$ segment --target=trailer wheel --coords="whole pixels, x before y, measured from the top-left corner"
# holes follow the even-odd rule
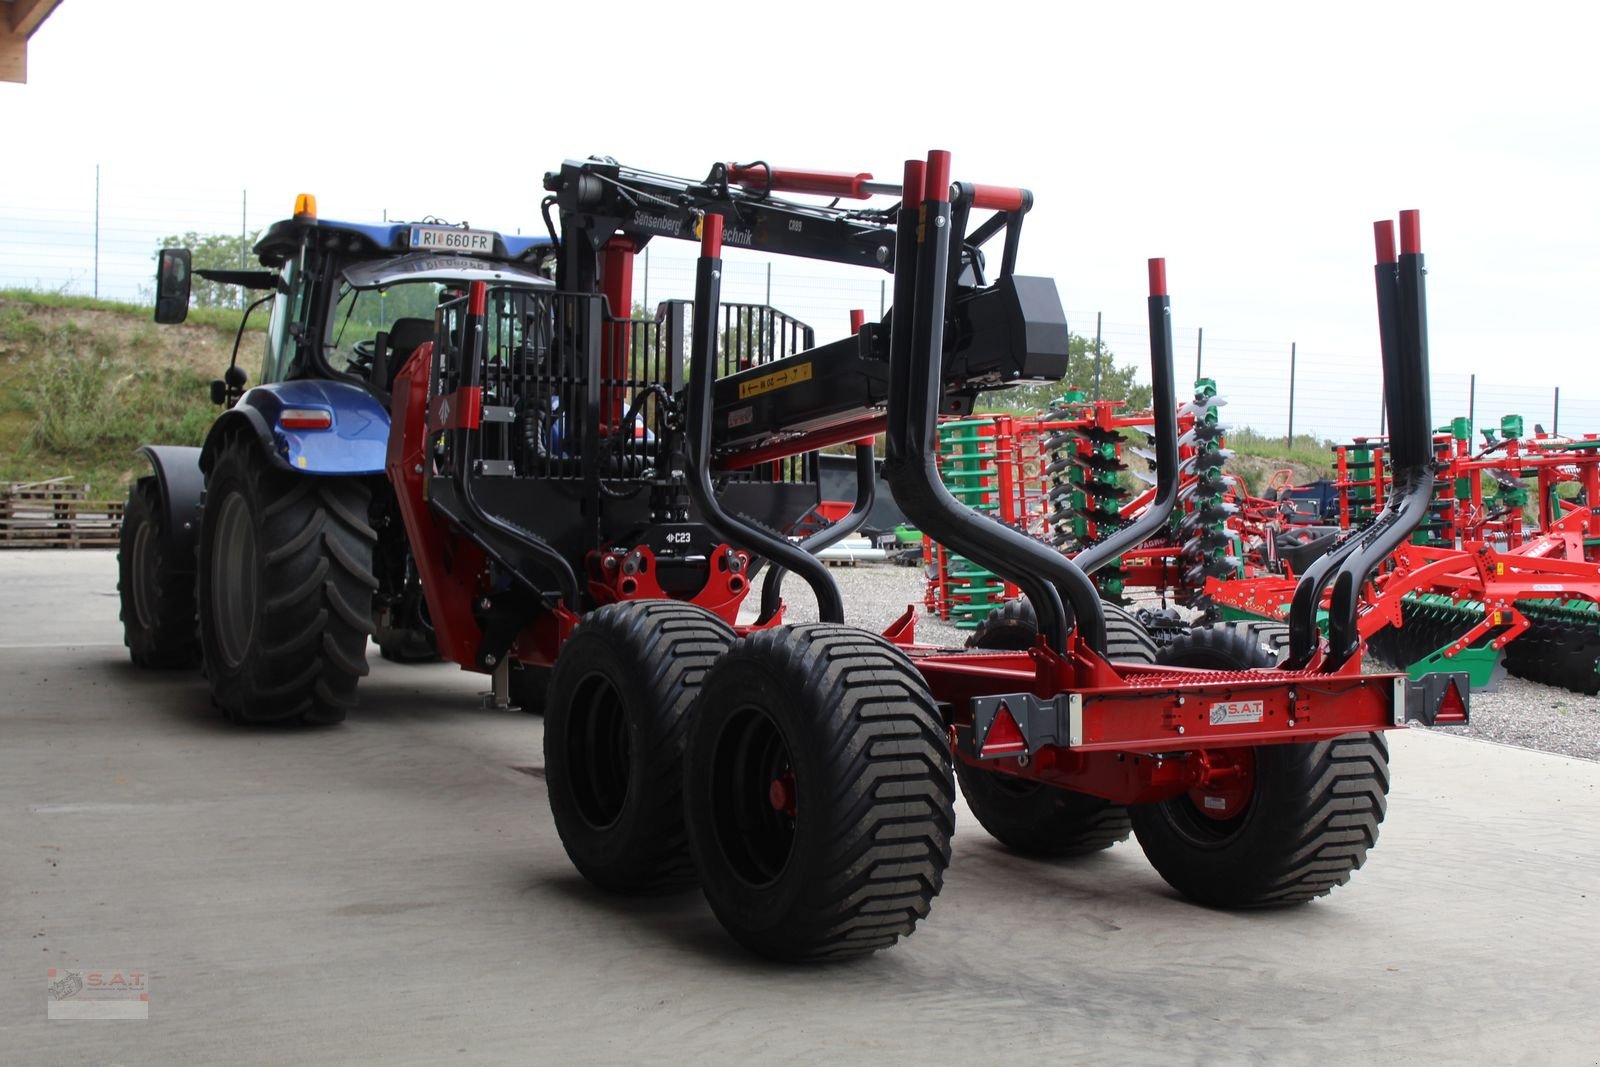
[[[1389,777],[1387,743],[1381,734],[1355,734],[1312,744],[1272,745],[1191,753],[1189,758],[1225,763],[1231,772],[1216,785],[1131,809],[1134,831],[1150,862],[1170,885],[1194,901],[1219,908],[1257,908],[1301,903],[1324,895],[1348,881],[1375,842],[1385,811]],[[1161,652],[1160,663],[1228,671],[1276,665],[1273,634],[1262,632],[1259,623],[1198,628]]]
[[[1008,602],[981,622],[967,641],[967,647],[1014,651],[1024,651],[1032,647],[1037,637],[1037,618],[1031,604],[1024,598]],[[1113,661],[1155,663],[1156,646],[1149,632],[1132,613],[1118,605],[1102,601],[1107,633],[1107,658]]]
[[[355,703],[358,679],[368,673],[366,651],[371,623],[371,600],[377,582],[371,570],[375,533],[367,521],[370,491],[360,480],[292,474],[269,468],[260,460],[256,443],[240,435],[223,444],[208,477],[199,554],[199,616],[206,671],[214,701],[236,722],[288,724],[339,723]]]
[[[1286,652],[1289,644],[1289,627],[1280,623],[1256,620],[1248,620],[1193,627],[1188,633],[1177,637],[1155,655],[1155,662],[1166,665],[1225,671],[1233,671],[1276,666]]]
[[[682,890],[695,884],[685,840],[682,807],[682,759],[688,711],[710,667],[736,639],[733,629],[715,615],[697,606],[668,600],[606,605],[587,615],[565,644],[550,677],[544,709],[546,777],[553,819],[569,858],[587,880],[608,891],[637,894]],[[543,671],[535,667],[512,672],[533,686]]]
[[[964,797],[975,818],[991,836],[1014,852],[1044,858],[1066,858],[1096,853],[1126,839],[1132,830],[1127,808],[1087,794],[983,768],[958,759],[955,770]],[[982,622],[967,643],[969,647],[1010,650],[1031,649],[1036,637],[1035,614],[1025,599],[1011,602]],[[1155,662],[1149,636],[1135,618],[1113,605],[1106,605],[1108,644],[1113,658],[1126,662]]]
[[[120,618],[124,626],[124,642],[135,665],[148,668],[177,668],[195,666],[201,657],[195,614],[195,570],[192,555],[185,559],[168,557],[160,493],[155,477],[144,477],[135,482],[125,508],[118,553]]]
[[[759,631],[740,640],[708,675],[693,713],[685,765],[685,806],[690,846],[706,897],[718,919],[735,939],[760,956],[789,962],[850,958],[891,946],[924,918],[941,887],[954,829],[953,786],[944,728],[926,685],[904,655],[878,636],[834,623]]]
[[[966,642],[967,648],[1007,651],[1027,651],[1036,643],[1038,627],[1035,613],[1029,601],[1021,598],[1004,603],[980,622]]]

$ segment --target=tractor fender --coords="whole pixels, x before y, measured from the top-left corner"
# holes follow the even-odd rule
[[[160,495],[165,542],[164,549],[173,559],[190,559],[195,550],[199,516],[204,490],[204,477],[200,461],[202,449],[193,447],[156,445],[145,445],[136,450],[151,464]]]
[[[234,433],[242,433],[257,440],[268,463],[281,469],[304,474],[349,476],[380,475],[384,472],[389,428],[389,413],[366,389],[350,383],[313,380],[298,380],[257,386],[244,393],[236,405],[217,419],[207,435],[199,465],[208,471],[219,445]],[[331,417],[331,425],[325,429],[284,428],[279,417],[288,409],[326,411]]]

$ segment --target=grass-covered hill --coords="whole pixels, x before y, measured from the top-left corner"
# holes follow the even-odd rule
[[[218,411],[209,401],[209,383],[226,368],[240,314],[233,310],[196,309],[181,326],[156,326],[147,307],[22,290],[0,290],[0,484],[62,477],[90,484],[92,497],[114,498],[122,495],[128,480],[147,469],[134,450],[142,443],[198,444]],[[1238,453],[1230,466],[1256,490],[1280,467],[1292,468],[1297,482],[1329,475],[1331,454],[1325,445],[1306,436],[1289,445],[1280,438],[1260,438],[1246,430],[1232,435],[1228,444]],[[263,341],[260,333],[251,330],[242,341],[240,364],[255,377]]]
[[[235,311],[199,310],[182,326],[156,326],[148,308],[23,290],[0,290],[0,483],[43,480],[58,477],[90,484],[91,497],[120,497],[128,479],[146,468],[134,451],[143,442],[198,444],[217,411],[209,400],[209,384],[227,365],[239,317]],[[252,331],[244,339],[240,363],[254,373],[260,364],[261,334]]]

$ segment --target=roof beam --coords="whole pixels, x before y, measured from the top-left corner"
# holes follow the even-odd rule
[[[0,82],[26,83],[27,63],[27,41],[59,4],[61,0],[7,0],[4,6],[5,16],[0,21]]]
[[[26,45],[27,39],[24,35],[12,34],[0,27],[0,82],[11,82],[22,83],[26,81]]]
[[[8,28],[12,35],[20,35],[24,38],[28,38],[59,4],[60,0],[10,0],[8,18]]]

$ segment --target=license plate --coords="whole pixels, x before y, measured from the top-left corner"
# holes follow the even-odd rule
[[[495,250],[495,234],[491,232],[452,228],[416,226],[411,228],[410,245],[412,249],[431,249],[470,253],[493,254]]]

